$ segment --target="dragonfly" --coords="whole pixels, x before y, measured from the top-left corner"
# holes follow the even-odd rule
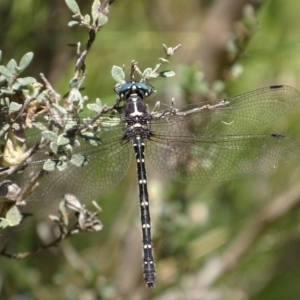
[[[59,200],[66,194],[72,194],[82,201],[90,201],[118,184],[128,173],[133,157],[136,163],[142,238],[143,260],[143,275],[147,288],[154,288],[156,275],[151,234],[150,202],[148,190],[145,161],[149,160],[156,169],[173,180],[187,183],[203,184],[227,181],[272,170],[280,164],[289,160],[299,154],[299,143],[281,134],[248,134],[252,131],[272,121],[285,113],[298,103],[300,94],[294,87],[278,85],[261,88],[236,96],[209,103],[200,103],[189,105],[179,109],[172,105],[169,109],[150,111],[146,103],[147,99],[156,89],[146,82],[131,80],[118,85],[114,90],[118,97],[112,113],[92,118],[83,118],[79,116],[68,118],[58,113],[32,119],[31,129],[25,130],[25,141],[34,144],[31,149],[34,149],[23,162],[22,167],[26,175],[15,177],[13,172],[7,177],[22,187],[37,173],[43,170],[49,179],[41,178],[41,185],[29,195],[28,199],[44,201],[51,200]],[[37,142],[37,136],[41,135],[37,129],[43,128],[42,139],[48,143]],[[2,167],[3,173],[8,172],[11,167]],[[2,125],[6,122],[7,118],[2,117]],[[57,133],[63,128],[63,134]]]

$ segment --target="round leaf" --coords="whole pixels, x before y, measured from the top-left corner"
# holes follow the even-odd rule
[[[74,165],[78,167],[80,167],[84,166],[88,163],[88,159],[83,155],[77,154],[73,154],[75,155],[72,155],[70,162]]]
[[[118,82],[119,83],[124,83],[125,81],[125,74],[122,68],[117,66],[113,66],[111,73],[114,80]]]
[[[97,20],[99,15],[100,1],[98,0],[94,0],[92,5],[91,12],[92,17],[93,21],[94,25],[96,21]]]
[[[21,59],[19,65],[19,70],[23,71],[31,62],[33,58],[34,55],[33,52],[29,52],[25,54]]]
[[[19,224],[22,220],[22,215],[17,207],[18,206],[14,206],[7,212],[6,217],[7,221],[8,219],[9,225],[10,226],[15,226]]]
[[[171,77],[175,76],[175,72],[170,70],[165,70],[167,71],[163,71],[159,73],[159,76],[164,77]]]
[[[80,25],[80,22],[73,20],[69,22],[68,23],[69,28],[70,27],[74,27]]]
[[[36,82],[36,79],[32,77],[24,77],[26,78],[21,78],[17,79],[17,81],[20,85],[25,86],[29,86],[27,85],[32,84]]]
[[[44,162],[43,168],[45,171],[49,171],[50,172],[55,170],[56,166],[56,162],[52,160],[48,159],[49,160],[46,160],[45,164]]]
[[[8,71],[9,69],[11,73],[14,74],[16,73],[17,62],[13,59],[11,59],[8,63],[6,67],[7,67]]]
[[[5,66],[1,65],[0,66],[0,73],[6,77],[10,78],[11,76],[12,78],[12,72],[11,74],[10,70],[8,70]]]
[[[80,10],[78,5],[76,1],[74,0],[65,0],[66,3],[70,10],[76,14],[81,12],[80,11]]]
[[[51,131],[47,130],[43,132],[42,131],[42,136],[46,139],[50,141],[55,141],[53,142],[57,141],[58,137],[56,133],[55,133]]]
[[[9,113],[12,113],[18,111],[22,108],[22,104],[20,104],[15,102],[11,102],[9,106]]]

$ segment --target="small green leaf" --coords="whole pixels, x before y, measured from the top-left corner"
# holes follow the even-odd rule
[[[78,167],[80,167],[84,166],[88,164],[88,160],[86,156],[77,154],[73,154],[75,155],[72,155],[70,162],[74,165]]]
[[[73,147],[69,144],[65,146],[64,145],[64,149],[66,153],[72,153],[73,151]],[[76,145],[74,146],[77,147],[77,140],[75,140]]]
[[[4,218],[0,218],[0,229],[3,229],[9,226],[9,221],[8,220]]]
[[[82,96],[79,90],[75,89],[74,89],[70,92],[70,96],[73,96],[68,99],[70,99],[74,102],[79,101],[84,101]]]
[[[72,131],[77,129],[77,122],[75,121],[68,121],[68,122],[65,126],[65,131],[69,131],[70,130]]]
[[[65,130],[73,130],[75,129],[76,131],[77,126],[77,122],[74,120],[68,120],[68,123],[65,124]]]
[[[25,86],[29,86],[27,85],[32,84],[36,82],[36,79],[33,77],[25,77],[23,78],[18,78],[17,81],[20,85]]]
[[[41,83],[37,82],[32,84],[31,84],[27,86],[30,96],[35,98],[40,94],[43,87],[43,85]]]
[[[11,78],[13,75],[10,70],[8,70],[5,66],[1,65],[0,66],[0,73],[6,77],[9,78]]]
[[[73,21],[68,22],[68,26],[70,27],[74,27],[80,25],[80,22],[76,21],[73,20]]]
[[[43,131],[47,130],[47,128],[44,123],[37,121],[36,121],[33,123],[35,128],[40,129],[38,130]]]
[[[100,2],[99,0],[94,0],[92,5],[91,12],[93,23],[94,25],[98,19],[99,14]]]
[[[7,69],[13,74],[17,73],[16,72],[17,62],[13,59],[11,59],[6,66]]]
[[[11,95],[15,93],[12,89],[8,89],[2,88],[1,90],[0,88],[0,92],[4,94]]]
[[[6,217],[6,218],[9,222],[9,226],[15,226],[19,224],[22,220],[22,215],[17,207],[18,206],[14,206],[7,212]]]
[[[24,70],[24,69],[28,67],[28,66],[31,62],[33,58],[34,55],[33,52],[29,52],[27,53],[21,58],[18,69],[19,73]]]
[[[171,77],[175,76],[175,72],[170,70],[165,70],[167,71],[163,71],[159,73],[159,76],[164,77],[168,77],[166,78]]]
[[[163,64],[169,64],[169,60],[168,60],[164,58],[159,58],[160,63]]]
[[[44,91],[42,92],[37,96],[36,101],[38,103],[43,103],[46,98],[46,94]]]
[[[66,145],[70,143],[70,139],[66,137],[66,136],[65,134],[61,134],[61,136],[60,134],[57,140],[57,145],[60,146]]]
[[[17,207],[17,206],[14,205],[13,207],[9,209],[10,210],[6,213],[6,217],[4,218],[0,218],[0,229],[5,229],[3,228],[15,226],[20,224],[23,218],[22,215]]]
[[[45,171],[49,171],[50,172],[55,170],[56,166],[56,162],[50,159],[46,160],[45,164],[44,162],[43,168]]]
[[[66,4],[73,13],[77,14],[79,13],[80,15],[80,10],[78,5],[76,1],[74,0],[65,0]]]
[[[166,52],[168,48],[165,44],[162,44],[163,47]]]
[[[87,104],[87,108],[96,112],[100,112],[102,108],[102,104],[100,99],[98,97],[96,100],[96,103],[91,103]]]
[[[55,103],[53,103],[52,106],[58,110],[56,111],[58,111],[63,114],[66,115],[68,113],[66,109],[59,105]]]
[[[84,17],[84,21],[86,24],[90,24],[91,19],[90,15],[86,14]]]
[[[125,74],[122,68],[117,66],[113,66],[111,73],[114,80],[118,82],[119,83],[124,83],[125,81]]]
[[[51,141],[56,142],[58,138],[57,134],[51,131],[47,130],[42,132],[42,136],[49,141]]]
[[[20,104],[15,102],[11,102],[9,106],[9,113],[12,113],[18,111],[22,108],[22,104]]]
[[[15,91],[17,90],[21,90],[25,87],[20,84],[21,83],[16,82],[12,85],[12,89]]]
[[[102,26],[107,23],[108,19],[105,15],[102,15],[98,17],[98,25],[101,26]]]

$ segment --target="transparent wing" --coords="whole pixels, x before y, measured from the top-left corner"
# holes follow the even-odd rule
[[[246,133],[267,123],[275,119],[285,113],[295,105],[300,100],[300,94],[295,88],[280,85],[276,86],[267,87],[251,91],[234,97],[228,98],[214,104],[198,104],[186,106],[176,114],[170,115],[166,114],[160,120],[153,120],[152,125],[153,131],[163,133],[168,136],[176,131],[190,132],[196,135],[229,135]]]
[[[178,135],[174,134],[172,137],[160,136],[155,136],[147,142],[147,156],[153,165],[158,171],[174,180],[201,184],[215,182],[227,181],[242,177],[267,171],[275,168],[282,162],[287,161],[298,154],[300,151],[299,144],[293,140],[280,135],[243,135],[221,136],[206,136],[194,137],[190,135]]]
[[[130,143],[122,141],[123,133],[123,126],[113,126],[104,128],[99,132],[94,134],[92,139],[95,143],[91,143],[91,140],[80,137],[76,138],[78,143],[73,149],[71,153],[61,153],[57,155],[46,156],[45,152],[50,148],[41,149],[35,152],[27,162],[23,170],[6,178],[15,182],[23,188],[29,185],[37,174],[45,169],[45,163],[55,168],[45,173],[39,180],[39,185],[30,196],[27,200],[42,200],[46,201],[57,200],[61,200],[64,194],[69,193],[77,196],[80,201],[87,200],[95,200],[99,195],[117,185],[124,177],[128,171],[132,160],[132,148]],[[34,130],[30,130],[26,137],[26,144],[30,143],[32,144],[41,136],[40,131],[37,135]]]

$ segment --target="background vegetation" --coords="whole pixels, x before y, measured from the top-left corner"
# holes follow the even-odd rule
[[[1,257],[0,272],[0,299],[54,299],[106,299],[186,299],[275,300],[300,298],[300,231],[299,222],[300,178],[299,157],[271,173],[227,183],[202,186],[187,186],[169,181],[150,167],[148,171],[157,273],[156,289],[150,290],[145,288],[141,272],[141,248],[135,167],[117,188],[98,199],[103,211],[100,216],[105,228],[97,233],[81,234],[65,241],[58,247],[22,261],[15,261]],[[204,0],[124,1],[116,0],[111,7],[109,21],[99,34],[86,62],[88,75],[84,85],[86,94],[92,99],[100,97],[103,103],[112,104],[116,98],[113,92],[114,82],[109,73],[113,65],[129,65],[132,59],[138,60],[141,69],[152,66],[162,54],[162,43],[172,46],[183,44],[172,60],[172,68],[178,76],[167,80],[159,79],[152,82],[158,91],[151,101],[169,103],[174,96],[177,104],[237,94],[272,84],[287,84],[299,89],[300,45],[299,20],[300,2],[295,0],[250,1],[232,0]],[[80,28],[67,28],[70,12],[62,0],[25,0],[21,1],[2,0],[0,4],[0,46],[5,62],[12,57],[20,59],[24,53],[31,51],[35,53],[34,61],[27,70],[28,75],[37,77],[40,72],[44,73],[56,90],[63,94],[68,91],[68,83],[74,71],[75,49],[68,47],[68,43],[87,40],[87,31]],[[300,109],[299,105],[289,113],[257,132],[281,133],[300,141],[300,128],[298,124]],[[28,228],[26,233],[18,234],[16,242],[20,248],[29,249],[38,243],[35,233]],[[81,10],[89,12],[92,1],[77,0]],[[48,211],[47,203],[42,203],[42,211]]]

